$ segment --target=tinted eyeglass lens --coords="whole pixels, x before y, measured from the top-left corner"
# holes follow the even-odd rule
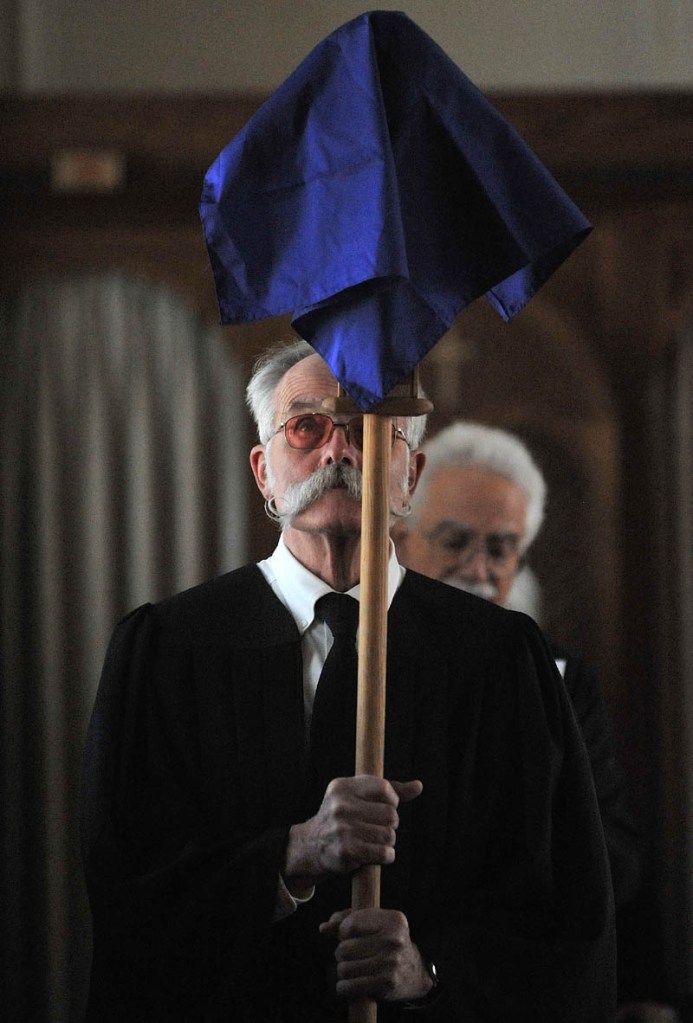
[[[327,443],[332,433],[334,425],[333,421],[329,416],[319,413],[295,416],[286,422],[284,429],[287,442],[293,448],[303,450],[311,450],[321,447]],[[345,429],[347,440],[359,450],[363,450],[363,417],[355,417],[347,423],[337,425]]]
[[[319,415],[301,415],[288,420],[284,428],[286,438],[290,446],[299,449],[310,450],[318,447],[325,443],[331,429],[331,422],[327,416]]]
[[[347,434],[350,441],[359,451],[363,451],[364,437],[364,421],[362,417],[356,417],[349,421]]]

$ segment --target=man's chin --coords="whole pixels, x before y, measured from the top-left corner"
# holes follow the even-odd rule
[[[339,486],[322,493],[319,497],[304,507],[297,510],[291,514],[287,524],[297,528],[311,529],[318,531],[327,531],[331,527],[338,530],[348,526],[352,532],[356,528],[360,533],[361,521],[361,499],[351,496],[345,487]]]

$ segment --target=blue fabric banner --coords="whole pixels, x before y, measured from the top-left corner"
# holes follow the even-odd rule
[[[239,323],[292,312],[292,326],[321,353],[350,396],[366,412],[414,369],[468,304],[484,293],[505,320],[519,311],[590,230],[589,223],[525,143],[446,54],[403,13],[372,11],[348,22],[317,46],[220,154],[205,177],[200,210],[223,324]]]

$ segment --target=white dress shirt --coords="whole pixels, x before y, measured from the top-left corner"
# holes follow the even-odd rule
[[[315,617],[315,603],[322,596],[333,591],[328,584],[313,574],[298,561],[289,550],[281,536],[277,546],[271,557],[257,564],[276,595],[293,616],[302,638],[304,704],[306,727],[308,737],[314,697],[321,671],[332,644],[332,635],[327,625]],[[388,610],[407,570],[397,562],[394,545],[390,540],[387,585]],[[346,593],[357,600],[360,600],[360,583]]]
[[[277,597],[293,616],[302,639],[304,713],[307,744],[314,698],[321,671],[333,641],[329,627],[315,616],[315,603],[321,596],[334,591],[328,584],[313,574],[295,558],[286,545],[282,534],[273,555],[257,564]],[[275,923],[293,913],[299,905],[312,899],[313,891],[305,898],[297,899],[288,890],[280,874],[274,916]],[[406,572],[397,560],[393,544],[390,540],[387,582],[388,610]],[[346,592],[353,598],[360,600],[360,583]]]

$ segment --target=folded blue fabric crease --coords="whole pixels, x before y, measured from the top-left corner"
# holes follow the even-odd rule
[[[223,324],[234,324],[292,312],[292,326],[323,356],[350,396],[366,412],[412,371],[469,303],[484,294],[506,321],[518,312],[591,229],[589,223],[526,144],[441,48],[403,13],[378,11],[356,17],[323,40],[264,104],[219,155],[205,176],[200,211]]]

